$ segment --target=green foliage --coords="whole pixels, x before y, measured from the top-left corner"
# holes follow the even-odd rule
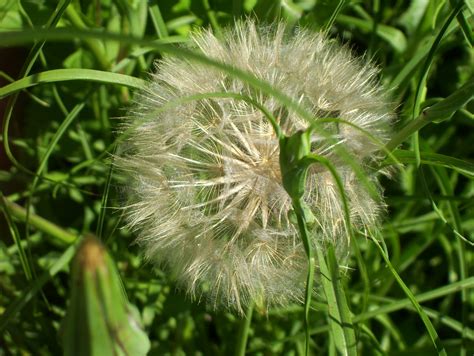
[[[472,48],[473,1],[310,1],[221,0],[139,1],[43,1],[7,0],[0,4],[0,89],[3,149],[0,153],[1,214],[0,263],[0,343],[8,354],[61,354],[60,327],[68,309],[77,308],[77,286],[69,265],[83,236],[96,233],[113,258],[130,303],[137,306],[137,325],[142,324],[150,342],[150,354],[226,354],[245,351],[255,354],[305,354],[305,332],[311,334],[310,350],[315,354],[431,354],[435,352],[468,355],[474,351],[474,279],[474,211],[473,112],[474,54]],[[351,46],[356,53],[365,53],[381,67],[381,80],[390,90],[398,112],[393,138],[386,148],[387,157],[381,168],[393,177],[382,179],[388,207],[380,236],[353,236],[353,254],[347,261],[347,274],[332,256],[314,256],[324,262],[320,269],[329,278],[309,304],[269,310],[267,314],[256,307],[250,322],[184,296],[164,270],[155,269],[143,261],[133,241],[133,233],[122,227],[120,209],[122,178],[111,170],[113,152],[119,139],[120,117],[133,101],[134,91],[142,86],[153,66],[153,61],[163,55],[177,55],[219,67],[271,95],[310,121],[311,117],[297,103],[247,73],[222,65],[178,47],[192,29],[211,26],[216,31],[244,16],[254,16],[263,21],[282,20],[323,32]],[[87,322],[79,316],[66,318],[66,334],[80,322]],[[117,280],[109,291],[117,298],[122,297]],[[371,185],[369,179],[360,175],[361,184]],[[137,347],[146,350],[146,337]],[[303,323],[305,312],[310,325]]]

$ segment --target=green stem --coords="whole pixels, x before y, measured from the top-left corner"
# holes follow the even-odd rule
[[[238,340],[238,344],[235,351],[235,356],[244,356],[246,352],[248,336],[249,334],[252,317],[254,308],[254,304],[252,303],[248,305],[246,314],[241,323],[239,330]]]
[[[305,355],[309,355],[310,337],[310,328],[309,315],[311,304],[312,294],[314,281],[315,263],[313,247],[309,239],[304,210],[300,199],[295,197],[292,201],[296,215],[299,229],[307,257],[308,265],[308,270],[306,282],[304,318],[306,338],[305,343]]]
[[[77,238],[76,234],[71,233],[43,218],[35,214],[29,213],[29,223],[36,228],[41,231],[53,237],[58,241],[63,244],[71,244],[75,242]],[[27,214],[26,209],[4,198],[4,203],[8,206],[9,212],[13,217],[23,222],[26,221]]]

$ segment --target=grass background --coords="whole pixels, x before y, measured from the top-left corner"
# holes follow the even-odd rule
[[[396,129],[404,143],[393,155],[405,165],[390,179],[383,179],[388,210],[383,226],[383,245],[395,270],[421,303],[448,354],[472,354],[474,347],[473,243],[474,239],[474,144],[473,102],[447,106],[444,114],[409,137],[400,130],[413,121],[423,109],[441,102],[466,84],[472,93],[474,62],[472,46],[472,1],[413,0],[409,1],[264,1],[185,0],[177,1],[78,1],[4,0],[0,2],[0,112],[3,119],[0,182],[3,196],[0,228],[0,354],[59,354],[63,351],[58,334],[70,293],[70,264],[77,237],[95,234],[102,240],[117,265],[130,302],[136,306],[151,343],[150,354],[231,354],[236,348],[241,318],[187,298],[164,272],[144,263],[130,233],[121,227],[120,213],[113,208],[120,204],[120,177],[110,172],[110,154],[118,137],[114,131],[141,82],[132,78],[146,79],[167,43],[182,44],[193,27],[210,26],[217,30],[246,15],[268,22],[281,19],[293,25],[304,25],[316,31],[326,30],[333,37],[376,62],[381,67],[381,81],[391,90],[398,107]],[[363,265],[353,258],[343,281],[351,310],[360,354],[434,354],[433,343],[421,319],[373,242],[358,236]],[[270,311],[268,315],[255,312],[250,326],[247,350],[249,354],[303,354],[304,346],[303,305],[297,305]],[[322,295],[315,297],[311,314],[312,351],[316,354],[336,354],[333,337],[328,333],[327,306]],[[115,41],[106,41],[104,33],[115,33]],[[27,80],[21,78],[31,74],[38,74]]]

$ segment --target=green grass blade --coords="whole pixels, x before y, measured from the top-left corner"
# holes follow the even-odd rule
[[[411,291],[406,285],[402,279],[398,274],[392,264],[388,256],[385,251],[377,240],[377,239],[370,235],[369,236],[379,250],[390,271],[414,307],[422,320],[426,328],[436,350],[439,355],[446,355],[446,352],[436,331],[433,325],[428,317],[421,307],[420,305]]]
[[[416,120],[420,113],[421,102],[426,95],[426,84],[429,71],[434,60],[435,54],[447,30],[451,23],[462,8],[462,4],[461,2],[450,14],[435,39],[432,45],[420,72],[420,77],[415,90],[412,113],[412,120]],[[416,166],[419,167],[420,163],[419,133],[420,132],[415,131],[413,137],[413,146],[416,158]]]
[[[323,27],[322,30],[325,32],[329,32],[340,13],[345,6],[346,4],[346,0],[339,0],[339,1],[331,16],[327,22]]]
[[[64,81],[72,81],[76,80],[87,81],[110,84],[121,85],[136,89],[140,89],[144,87],[145,81],[141,79],[122,74],[88,69],[57,69],[55,70],[45,71],[28,76],[0,88],[0,99],[19,91],[39,84],[48,83],[52,83]]]
[[[409,308],[413,306],[412,302],[408,297],[400,300],[396,300],[388,298],[381,298],[377,296],[369,295],[370,299],[377,301],[383,300],[386,304],[369,311],[357,315],[352,318],[353,323],[358,323],[369,320],[378,316],[395,312],[400,310]],[[474,289],[474,277],[469,277],[469,278],[455,282],[427,292],[416,295],[415,297],[418,303],[429,301],[458,292],[465,289]],[[311,335],[328,331],[330,325],[325,325],[311,330]],[[356,295],[360,293],[352,293]],[[296,310],[299,311],[300,307]]]
[[[85,38],[84,41],[94,55],[97,61],[103,70],[108,70],[111,65],[107,57],[104,44],[98,39],[92,38]],[[67,7],[65,13],[73,25],[75,27],[82,30],[88,30],[88,28],[81,16],[76,10],[74,6],[76,4],[71,4],[73,5]]]
[[[321,277],[321,281],[327,300],[329,319],[329,323],[335,344],[339,353],[343,355],[357,355],[357,343],[351,315],[348,305],[344,290],[340,281],[340,276],[339,269],[335,255],[333,246],[328,246],[326,257],[322,251],[322,247],[316,248]]]
[[[3,117],[2,131],[3,144],[6,156],[14,165],[24,172],[32,173],[18,161],[13,154],[10,148],[8,136],[9,134],[9,127],[14,108],[18,98],[18,92],[15,95],[11,97],[6,106]],[[29,52],[27,57],[20,71],[19,75],[20,79],[26,77],[30,72],[37,59],[40,54],[45,43],[45,40],[40,40],[39,42],[35,43]],[[53,28],[57,25],[67,7],[69,6],[70,0],[61,0],[58,4],[53,13],[49,18],[45,26],[46,30]]]
[[[456,16],[457,22],[458,20],[459,25],[462,30],[465,37],[467,41],[471,47],[474,46],[474,42],[473,31],[470,24],[468,22],[461,11]],[[453,8],[455,8],[457,4],[456,5],[456,0],[450,0],[450,3]],[[457,1],[460,3],[464,2],[464,0],[460,0],[462,1]],[[465,1],[466,4],[470,1]]]
[[[107,205],[110,189],[112,179],[113,171],[114,166],[112,161],[109,166],[107,177],[104,190],[102,197],[98,222],[96,231],[96,235],[99,239],[103,240],[103,230],[105,222],[105,218]],[[115,145],[111,155],[115,155],[115,150],[117,146]]]
[[[422,151],[420,153],[421,163],[427,165],[432,166],[449,168],[465,176],[470,179],[474,179],[474,163],[461,159],[441,154]],[[415,153],[412,151],[399,149],[392,152],[397,161],[395,164],[393,158],[387,158],[382,164],[383,166],[402,163],[405,164],[412,164],[416,162]]]
[[[153,25],[158,36],[158,38],[162,39],[167,37],[169,36],[167,28],[160,11],[158,4],[154,4],[149,7],[149,13],[152,20]]]
[[[49,281],[60,271],[67,266],[72,259],[77,248],[77,244],[74,244],[64,251],[64,252],[48,269],[48,270],[32,282],[16,299],[13,303],[8,306],[0,317],[0,332],[3,331],[11,319],[15,317],[32,298],[39,292],[40,292],[44,285]]]
[[[472,247],[474,243],[465,237],[463,235],[462,222],[459,210],[455,202],[451,201],[447,201],[446,203],[453,222],[453,226],[449,225],[454,233],[458,238],[455,247],[458,259],[459,277],[464,280],[468,274],[468,265],[469,257],[466,252],[466,245],[463,243],[467,243]],[[442,193],[446,195],[454,195],[454,188],[444,168],[438,168],[432,168],[433,173]],[[469,318],[468,316],[469,294],[467,290],[461,290],[461,313],[463,329],[462,332],[462,338],[465,342],[467,332],[466,330]],[[464,355],[467,353],[463,343],[462,350]]]
[[[203,5],[210,23],[214,32],[218,38],[222,38],[222,30],[217,19],[216,15],[214,11],[211,7],[209,3],[209,0],[202,0]]]
[[[458,110],[468,103],[474,96],[474,78],[471,78],[467,83],[446,98],[432,106],[422,111],[420,115],[415,120],[411,120],[408,124],[398,131],[392,139],[386,144],[386,150],[392,151],[396,148],[413,134],[431,122],[439,122],[450,119],[454,114]]]
[[[404,83],[408,84],[410,82],[409,78],[417,66],[418,66],[428,53],[432,47],[432,40],[424,40],[420,46],[410,58],[407,63],[403,66],[401,70],[397,71],[398,74],[394,77],[390,84],[391,87],[395,88],[399,88]],[[457,23],[452,23],[445,32],[445,36],[450,35],[453,31],[457,29]],[[434,39],[434,35],[432,38]]]
[[[63,136],[68,128],[78,115],[84,107],[86,105],[83,103],[75,106],[67,116],[61,124],[51,140],[43,156],[37,169],[30,188],[30,192],[27,201],[26,205],[25,228],[26,234],[28,237],[29,225],[29,216],[31,204],[32,197],[34,196],[37,185],[42,176],[44,170],[48,162],[49,158],[59,141]]]
[[[327,248],[327,257],[322,253],[324,246],[317,246],[316,250],[321,276],[321,281],[327,301],[329,317],[329,322],[337,350],[344,355],[357,355],[357,344],[354,327],[352,323],[352,318],[345,293],[340,280],[339,269],[333,246],[329,245]],[[338,174],[336,169],[328,159],[311,153],[307,158],[310,162],[323,164],[330,172],[336,183],[340,197],[343,203],[345,223],[348,231],[348,243],[356,239],[353,233],[349,207],[343,184]]]
[[[296,214],[299,231],[305,250],[307,258],[307,272],[305,296],[304,315],[305,341],[305,355],[308,356],[310,353],[310,316],[309,316],[311,305],[314,281],[315,267],[315,261],[312,241],[310,239],[307,228],[307,223],[304,210],[302,203],[299,198],[293,198],[293,207]]]
[[[21,242],[21,237],[12,216],[6,199],[0,190],[0,203],[8,226],[13,239],[18,249],[19,256],[21,264],[27,280],[31,281],[33,277],[32,267]]]

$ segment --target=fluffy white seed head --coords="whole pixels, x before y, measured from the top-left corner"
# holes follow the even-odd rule
[[[287,136],[306,128],[307,122],[272,97],[221,70],[182,58],[166,57],[157,63],[157,69],[147,87],[139,96],[127,124],[129,135],[117,160],[118,167],[129,175],[125,210],[129,225],[138,235],[137,240],[143,247],[147,258],[164,266],[191,295],[200,295],[203,291],[218,305],[224,305],[241,312],[250,301],[269,306],[303,299],[307,264],[304,249],[291,216],[291,201],[281,182],[278,141],[272,127],[260,110],[240,99],[216,97],[196,100],[179,100],[196,94],[223,92],[249,96],[267,108],[275,117]],[[389,138],[390,106],[376,80],[377,71],[373,66],[353,57],[349,50],[319,34],[301,29],[290,35],[285,25],[261,28],[250,21],[245,21],[224,32],[221,40],[208,31],[198,32],[191,37],[190,48],[216,60],[249,72],[295,100],[316,118],[337,117],[353,125],[333,122],[322,124],[329,136],[315,132],[311,139],[313,152],[329,159],[336,168],[342,181],[349,206],[353,228],[364,230],[376,227],[381,203],[368,193],[366,186],[359,181],[350,163],[337,155],[337,146],[341,146],[350,157],[366,174],[369,180],[374,181],[366,166],[380,157],[380,145],[368,137],[364,130],[383,144]],[[348,246],[347,229],[342,200],[333,177],[325,167],[315,166],[310,169],[307,179],[305,199],[316,219],[311,231],[311,238],[320,245],[334,243],[340,256],[344,256]]]

